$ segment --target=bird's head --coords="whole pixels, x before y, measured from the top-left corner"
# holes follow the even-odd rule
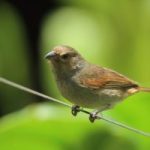
[[[52,63],[54,70],[59,70],[65,72],[76,70],[82,67],[83,63],[84,63],[84,59],[81,56],[76,50],[71,47],[62,45],[58,46],[57,46],[53,48],[50,52],[46,54],[45,58]]]

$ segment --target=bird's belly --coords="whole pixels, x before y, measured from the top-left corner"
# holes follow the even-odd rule
[[[71,102],[82,107],[88,108],[97,109],[106,105],[113,105],[118,102],[124,98],[122,95],[123,95],[122,91],[118,90],[114,89],[116,90],[110,89],[94,90],[82,87],[80,87],[76,85],[72,84],[68,84],[68,81],[67,84],[63,83],[64,84],[58,85],[58,86],[63,96],[69,100]]]

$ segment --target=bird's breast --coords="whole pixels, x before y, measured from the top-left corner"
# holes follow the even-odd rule
[[[82,107],[91,108],[95,109],[108,104],[111,104],[115,103],[119,101],[123,98],[122,96],[122,92],[117,90],[107,89],[98,90],[94,90],[87,88],[82,87],[80,86],[75,82],[72,79],[68,78],[63,78],[63,80],[58,79],[57,82],[58,87],[61,92],[62,95],[68,100],[73,103]]]

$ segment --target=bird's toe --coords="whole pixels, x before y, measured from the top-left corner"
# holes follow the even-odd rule
[[[80,110],[79,111],[80,107],[77,105],[73,105],[71,109],[71,112],[73,116],[76,116],[77,114]]]
[[[90,122],[93,123],[97,118],[98,120],[97,113],[90,113],[89,118]]]

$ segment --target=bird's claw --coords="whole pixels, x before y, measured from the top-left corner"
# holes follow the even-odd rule
[[[80,110],[79,109],[80,107],[76,105],[74,105],[73,107],[72,105],[71,112],[73,116],[76,116],[77,114]]]
[[[98,119],[97,113],[90,113],[89,118],[90,122],[93,123],[94,123],[95,120]]]

